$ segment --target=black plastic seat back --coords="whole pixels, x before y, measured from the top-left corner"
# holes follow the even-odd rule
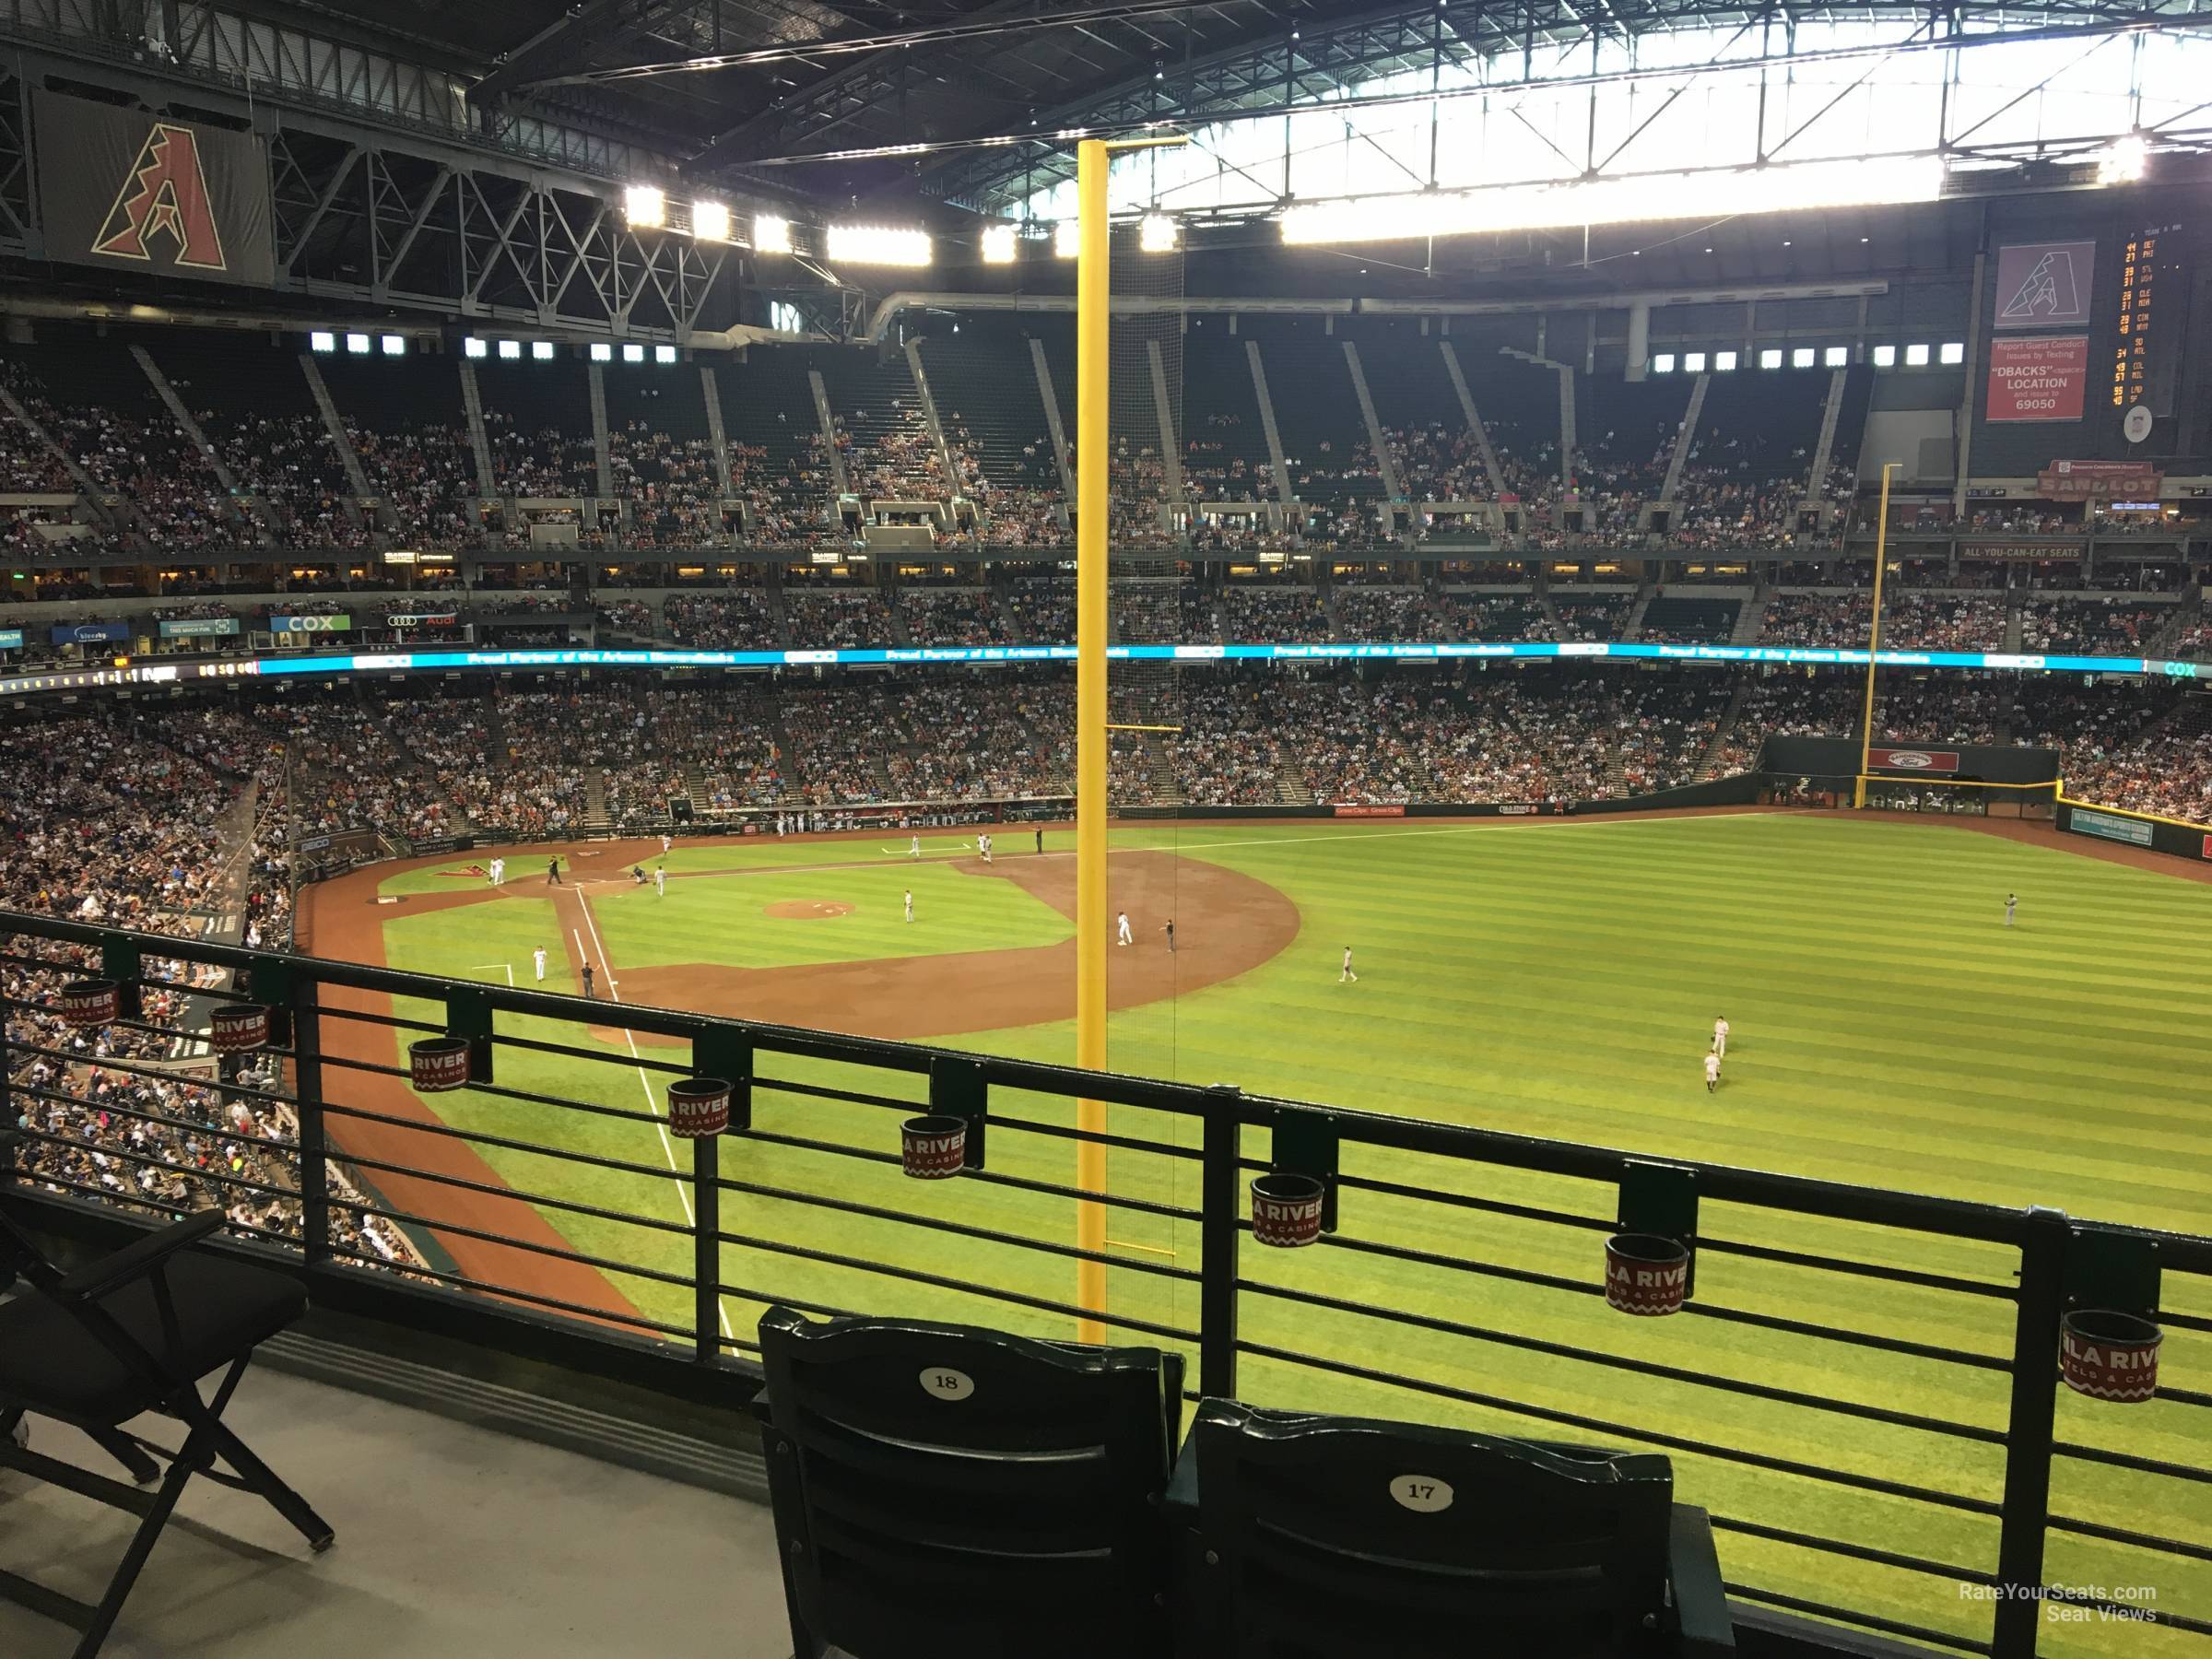
[[[1667,1581],[1672,1477],[1666,1458],[1551,1447],[1421,1425],[1265,1411],[1209,1399],[1198,1407],[1192,1436],[1205,1561],[1193,1590],[1222,1659],[1338,1659],[1371,1654],[1404,1659],[1600,1659],[1668,1653]]]
[[[1169,1477],[1180,1412],[1182,1360],[1152,1349],[1090,1347],[1030,1340],[980,1329],[851,1317],[818,1323],[774,1308],[760,1322],[764,1435],[797,1647],[803,1659],[828,1641],[861,1659],[1022,1653],[1155,1659],[1165,1651],[1166,1555],[1159,1505]]]

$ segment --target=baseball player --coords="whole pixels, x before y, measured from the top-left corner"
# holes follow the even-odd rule
[[[533,950],[533,960],[536,981],[542,982],[546,980],[547,954],[546,948],[541,946]]]
[[[1171,917],[1164,925],[1166,947],[1171,954],[1174,953],[1176,947],[1175,924]]]
[[[657,865],[654,874],[654,884],[656,888],[656,893],[665,899],[666,874],[665,865]]]
[[[672,837],[667,833],[664,831],[660,837],[661,849],[664,858],[668,854],[672,847]]]
[[[982,861],[988,864],[992,862],[992,839],[988,834],[979,835],[979,844]]]
[[[1724,1058],[1730,1031],[1729,1022],[1724,1018],[1716,1017],[1710,1052],[1717,1058]]]
[[[562,885],[559,871],[559,861],[557,854],[548,859],[547,885]]]
[[[1717,1088],[1721,1068],[1721,1056],[1716,1053],[1709,1052],[1704,1058],[1705,1086],[1710,1094]]]
[[[1357,982],[1359,977],[1352,967],[1352,948],[1347,945],[1343,949],[1342,963],[1339,982]]]
[[[488,875],[489,884],[495,887],[500,886],[503,878],[504,869],[504,858],[495,857],[489,863]]]
[[[1038,855],[1041,855],[1043,852],[1043,833],[1041,828],[1035,830],[1035,851]]]
[[[918,861],[921,856],[921,851],[918,834],[910,838],[910,859]]]
[[[913,901],[911,888],[904,891],[904,918],[906,923],[911,924],[914,921],[913,911]]]
[[[581,977],[583,995],[590,997],[594,995],[594,971],[588,962],[582,965]]]
[[[1117,945],[1125,947],[1133,943],[1132,932],[1126,912],[1117,912]]]
[[[2010,929],[2014,924],[2015,912],[2018,901],[2016,893],[2008,892],[2005,903],[2004,926]]]

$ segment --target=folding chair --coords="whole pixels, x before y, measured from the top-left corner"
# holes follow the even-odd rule
[[[1410,1659],[1634,1659],[1733,1654],[1734,1641],[1706,1512],[1673,1503],[1671,1465],[1665,1456],[1537,1444],[1417,1424],[1261,1410],[1209,1398],[1199,1405],[1170,1498],[1171,1511],[1186,1524],[1182,1651],[1214,1659],[1333,1659],[1371,1654]]]
[[[97,1606],[0,1570],[0,1594],[80,1630],[76,1659],[98,1653],[188,1481],[194,1475],[263,1497],[320,1552],[334,1541],[332,1528],[219,1421],[257,1345],[297,1321],[308,1305],[304,1289],[284,1275],[187,1249],[223,1226],[223,1212],[212,1208],[186,1218],[72,1274],[59,1273],[16,1226],[0,1214],[0,1285],[15,1275],[30,1288],[0,1306],[0,1467],[12,1467],[142,1518]],[[89,1472],[18,1444],[14,1433],[27,1412],[76,1425],[124,1466],[137,1486]],[[173,1455],[120,1427],[147,1411],[173,1416],[189,1430]],[[221,1371],[212,1399],[202,1400],[199,1380]]]
[[[768,1388],[759,1406],[797,1659],[816,1659],[831,1646],[857,1659],[956,1659],[1050,1653],[1056,1659],[1157,1659],[1167,1651],[1166,1540],[1159,1514],[1180,1416],[1182,1360],[1153,1349],[1097,1347],[1026,1339],[982,1329],[849,1317],[816,1324],[779,1307],[764,1314],[759,1330]]]

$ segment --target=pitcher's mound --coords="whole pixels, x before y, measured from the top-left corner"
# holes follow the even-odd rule
[[[764,914],[772,919],[808,920],[836,918],[851,913],[853,908],[851,904],[835,901],[807,900],[785,900],[772,903],[765,907]]]

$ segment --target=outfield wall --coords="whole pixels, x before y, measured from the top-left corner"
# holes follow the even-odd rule
[[[2212,861],[2212,828],[2112,808],[2091,806],[2062,799],[2057,808],[2056,826],[2068,832],[2162,853],[2197,862]]]
[[[1907,745],[1893,741],[1877,747],[1875,771],[1905,782],[1917,777],[1983,781],[1994,783],[2049,783],[2060,776],[2059,751],[2042,747],[1942,744]],[[1760,754],[1760,771],[1781,776],[1850,779],[1861,771],[1862,745],[1856,737],[1774,736],[1766,740]],[[1907,755],[1923,757],[1930,764],[1918,767],[1904,759]],[[1893,759],[1887,766],[1878,763],[1885,752]]]

